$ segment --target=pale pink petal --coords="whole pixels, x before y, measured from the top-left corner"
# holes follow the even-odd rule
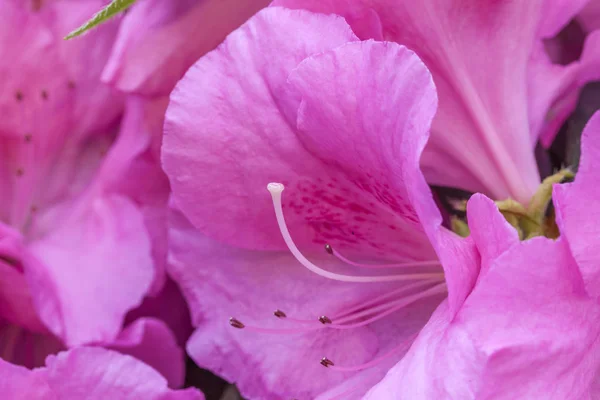
[[[178,388],[182,386],[185,376],[185,355],[181,347],[179,346],[173,333],[163,321],[153,318],[142,318],[135,321],[125,328],[114,341],[106,347],[134,357],[142,361],[162,374],[168,382],[170,388]]]
[[[26,274],[30,283],[35,305],[41,318],[49,329],[71,346],[91,342],[109,342],[117,336],[126,312],[140,304],[154,276],[153,262],[150,253],[150,243],[141,213],[129,199],[118,195],[108,195],[92,199],[73,208],[68,218],[49,235],[33,243],[28,247],[40,263],[27,266]]]
[[[122,400],[144,399],[153,400],[200,400],[204,398],[201,393],[194,389],[175,391],[168,389],[165,379],[155,370],[132,357],[120,354],[116,352],[99,348],[83,347],[48,357],[46,361],[46,367],[31,371],[24,368],[15,366],[0,360],[0,392],[12,400],[29,399],[57,400],[61,399],[78,400],[103,400],[107,399]]]
[[[441,300],[441,295],[434,296],[372,324],[347,330],[321,329],[309,333],[281,334],[256,333],[246,329],[238,330],[229,325],[228,318],[233,316],[249,326],[279,329],[298,329],[298,325],[272,316],[275,309],[282,309],[289,317],[315,321],[311,326],[324,327],[317,319],[321,315],[333,315],[399,285],[380,284],[360,285],[327,280],[306,270],[288,252],[271,252],[249,251],[230,247],[206,238],[178,213],[174,213],[172,220],[169,272],[180,285],[189,304],[196,329],[187,346],[188,353],[200,365],[236,383],[244,395],[250,398],[314,398],[323,391],[334,388],[337,393],[348,389],[335,386],[355,377],[347,386],[358,386],[354,392],[363,393],[374,379],[380,379],[387,369],[400,358],[408,345],[407,339],[418,332],[432,310]],[[401,346],[396,353],[364,372],[367,376],[324,369],[318,362],[324,356],[329,357],[341,366],[356,366],[386,354],[395,346]],[[357,273],[356,269],[341,266],[332,257],[319,253],[307,255],[322,267],[338,272]]]
[[[553,195],[559,227],[583,275],[586,287],[589,293],[596,297],[600,295],[600,257],[597,246],[597,239],[600,235],[600,228],[597,222],[600,217],[600,209],[596,206],[600,200],[600,187],[598,183],[600,179],[600,113],[597,112],[589,121],[583,133],[581,147],[581,159],[575,182],[567,184],[555,185]]]
[[[268,4],[269,0],[182,0],[176,1],[144,0],[138,2],[125,17],[120,28],[119,35],[103,74],[103,80],[109,82],[124,91],[155,95],[168,94],[187,69],[201,56],[215,47],[233,30],[243,23],[257,11]]]
[[[581,278],[565,244],[539,237],[512,247],[497,258],[486,275],[481,278],[457,315],[452,319],[445,303],[439,307],[405,358],[389,372],[385,379],[371,391],[366,398],[433,399],[447,398],[458,399],[589,399],[591,382],[600,366],[600,349],[596,341],[599,334],[600,309],[595,301],[584,296]]]

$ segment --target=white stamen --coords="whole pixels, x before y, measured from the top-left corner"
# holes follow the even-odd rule
[[[293,241],[287,227],[283,213],[281,198],[281,194],[284,189],[284,185],[280,183],[268,183],[267,188],[271,194],[278,225],[287,247],[297,260],[304,266],[311,271],[323,277],[334,280],[347,282],[364,283],[380,282],[399,281],[422,279],[432,279],[439,278],[444,275],[441,273],[432,273],[410,274],[379,276],[356,276],[339,274],[324,270],[309,261],[299,250]]]

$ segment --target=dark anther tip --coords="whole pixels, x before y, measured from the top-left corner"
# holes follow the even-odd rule
[[[323,324],[331,324],[332,322],[327,316],[323,315],[318,318],[318,320]]]
[[[284,312],[278,309],[273,312],[274,316],[278,318],[286,318],[287,316]]]
[[[229,324],[233,327],[238,329],[242,329],[246,326],[243,323],[236,319],[232,317],[229,320]]]
[[[324,366],[325,367],[334,366],[334,363],[326,357],[324,357],[320,360],[320,364]]]
[[[325,249],[328,254],[333,255],[333,250],[330,244],[325,244]]]

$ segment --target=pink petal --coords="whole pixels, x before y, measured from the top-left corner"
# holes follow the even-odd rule
[[[429,237],[445,269],[452,306],[456,307],[464,298],[474,281],[478,269],[476,253],[470,244],[441,227],[441,216],[419,168],[419,158],[428,137],[427,132],[436,109],[437,101],[430,74],[413,52],[392,43],[369,42],[352,43],[304,60],[288,77],[293,97],[299,99],[297,122],[300,138],[309,150],[331,168],[337,168],[348,180],[361,189],[394,217],[381,217],[374,222],[393,221],[396,229],[384,230],[380,227],[368,236],[369,240],[386,241],[379,234],[395,239],[394,246],[408,247],[415,251],[414,258],[421,259],[431,251],[423,232]],[[346,82],[359,82],[348,88]],[[395,235],[395,230],[400,230],[400,236]],[[383,118],[387,114],[394,118]]]
[[[272,181],[283,181],[288,187],[285,201],[293,237],[301,244],[311,244],[324,236],[327,229],[344,240],[352,239],[348,220],[342,232],[318,216],[341,212],[333,195],[350,197],[357,217],[367,220],[368,202],[355,200],[355,190],[337,177],[327,176],[327,167],[304,149],[280,110],[275,95],[280,96],[290,71],[306,56],[356,39],[342,19],[277,8],[271,8],[260,12],[247,23],[230,35],[219,48],[201,59],[190,70],[174,91],[167,114],[163,152],[163,162],[175,193],[175,201],[198,228],[214,237],[234,244],[252,248],[283,248],[266,185]],[[304,201],[310,202],[315,217],[307,224]],[[339,193],[341,184],[348,194]],[[344,211],[344,220],[351,217]],[[263,54],[257,59],[251,54]],[[255,36],[254,30],[262,32]]]
[[[129,399],[172,400],[179,399],[200,400],[204,398],[201,393],[193,389],[181,391],[173,391],[167,388],[165,379],[157,372],[150,367],[131,357],[100,348],[87,348],[83,347],[48,357],[46,361],[46,367],[31,371],[0,360],[0,393],[12,399],[43,399],[102,400],[107,399],[122,400]]]
[[[380,1],[360,3],[364,12],[376,12],[381,20],[384,38],[408,46],[423,60],[433,74],[440,101],[439,110],[433,123],[431,140],[423,156],[422,164],[428,181],[435,184],[484,192],[496,198],[512,197],[526,202],[540,182],[530,142],[527,109],[527,67],[533,46],[541,29],[545,33],[558,28],[568,16],[577,13],[577,4],[557,0],[541,9],[541,2],[514,2],[502,3],[486,1],[473,8],[459,2],[429,0],[416,5],[412,2]],[[357,3],[340,0],[319,1],[309,0],[277,0],[276,4],[345,16],[357,32],[361,27],[352,24],[361,7]],[[546,25],[538,26],[542,19]],[[511,63],[501,62],[509,58]]]
[[[135,321],[124,329],[119,335],[115,341],[107,347],[121,353],[130,355],[142,361],[146,364],[162,374],[168,382],[170,388],[178,388],[182,386],[185,378],[185,355],[181,347],[180,348],[173,333],[163,321],[153,318],[143,318]]]
[[[440,306],[407,355],[366,398],[438,399],[442,398],[475,399],[577,399],[590,398],[590,384],[600,366],[600,355],[597,339],[599,333],[600,310],[596,302],[583,296],[581,278],[564,243],[541,238],[536,238],[512,247],[495,260],[487,274],[481,278],[458,314],[452,319],[445,303]]]
[[[596,0],[589,0],[584,8],[580,13],[577,18],[578,22],[589,32],[600,28],[600,1]]]
[[[140,96],[130,95],[126,105],[126,112],[122,122],[119,137],[110,150],[95,181],[98,191],[109,190],[123,194],[135,202],[144,217],[145,225],[152,242],[152,253],[156,274],[149,294],[155,295],[159,293],[166,281],[165,267],[167,250],[167,203],[170,190],[168,180],[160,166],[158,150],[162,136],[162,128],[168,97],[150,99]]]
[[[194,324],[197,328],[187,347],[188,353],[199,365],[212,371],[237,384],[244,396],[251,398],[315,398],[317,394],[341,384],[336,393],[345,391],[346,380],[356,377],[357,382],[349,382],[347,386],[358,386],[355,391],[364,393],[372,379],[378,379],[404,354],[401,349],[378,365],[365,371],[369,376],[326,370],[318,362],[324,356],[331,358],[338,365],[355,366],[372,360],[386,353],[395,346],[401,345],[422,326],[433,308],[442,299],[438,296],[369,325],[348,330],[325,330],[287,335],[268,334],[235,329],[228,325],[228,318],[234,316],[247,325],[279,329],[295,329],[298,325],[273,317],[273,311],[280,308],[291,318],[311,320],[318,326],[323,326],[315,319],[321,315],[334,315],[351,305],[360,304],[378,293],[398,287],[382,284],[360,285],[329,281],[306,270],[286,252],[266,252],[241,250],[220,244],[203,236],[180,213],[174,213],[172,220],[169,272],[181,286],[190,307]],[[321,266],[334,271],[349,271],[329,256],[319,253],[307,255]],[[239,368],[246,364],[253,368]]]
[[[552,65],[547,61],[538,63],[536,68],[531,68],[531,90],[542,102],[550,100],[554,102],[545,116],[541,130],[531,132],[538,134],[543,145],[547,147],[551,145],[552,141],[562,125],[575,109],[582,87],[589,82],[600,79],[600,31],[594,31],[586,37],[583,50],[579,61],[572,63],[567,66]],[[544,94],[555,93],[549,97],[544,97]],[[532,129],[536,129],[535,121],[533,121]],[[547,82],[553,82],[559,86],[551,85]]]
[[[178,1],[146,0],[135,5],[124,19],[121,25],[118,38],[103,74],[103,80],[111,83],[122,91],[141,93],[148,95],[168,94],[187,69],[201,56],[215,47],[231,32],[257,11],[268,4],[268,0],[192,0]]]
[[[41,318],[52,332],[63,339],[68,346],[98,341],[110,342],[117,336],[126,312],[139,305],[153,278],[154,271],[150,251],[150,244],[141,213],[128,199],[118,195],[108,195],[93,199],[88,203],[80,203],[79,209],[73,209],[71,216],[47,236],[31,244],[30,249],[41,263],[29,265],[26,271],[31,287],[35,305]]]
[[[587,290],[591,295],[596,297],[600,295],[600,256],[597,249],[597,239],[600,235],[600,228],[597,223],[600,216],[600,211],[596,205],[600,200],[599,174],[600,146],[600,113],[597,112],[589,121],[583,133],[581,147],[581,159],[575,182],[554,186],[553,197],[560,229],[582,273]]]
[[[159,294],[147,296],[139,307],[129,312],[126,318],[125,324],[129,324],[140,318],[153,318],[162,320],[169,328],[173,333],[176,338],[178,344],[183,347],[187,341],[192,332],[192,328],[188,306],[177,284],[173,280],[168,279]]]
[[[504,252],[520,241],[518,233],[506,220],[503,215],[499,213],[498,208],[492,200],[480,194],[475,194],[469,200],[467,207],[467,212],[470,231],[475,244],[481,256],[481,268],[479,278],[483,277],[488,271],[492,262]]]
[[[12,228],[0,223],[0,317],[10,322],[38,332],[45,332],[46,330],[39,318],[35,310],[27,280],[23,272],[23,260],[27,257],[22,235]]]

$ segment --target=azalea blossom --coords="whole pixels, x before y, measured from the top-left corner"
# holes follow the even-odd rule
[[[204,399],[201,393],[194,389],[176,391],[168,389],[166,381],[158,372],[132,357],[120,354],[114,351],[98,348],[82,347],[47,357],[45,367],[30,370],[0,360],[0,391],[5,398],[18,399],[87,399],[109,399],[122,400],[129,399],[174,400],[200,400]]]
[[[105,2],[93,0],[75,3],[70,1],[30,2],[8,0],[0,2],[1,86],[0,108],[3,117],[0,123],[0,184],[3,199],[0,209],[0,319],[0,355],[4,360],[30,367],[40,366],[47,355],[63,349],[87,344],[102,345],[136,356],[164,374],[171,386],[181,386],[184,378],[184,354],[180,347],[189,332],[185,306],[166,278],[166,206],[169,187],[165,177],[151,172],[158,170],[157,146],[152,136],[151,119],[133,98],[129,98],[99,81],[117,35],[118,21],[108,23],[86,36],[68,43],[63,40],[64,34],[86,19]],[[160,298],[166,306],[182,307],[183,313],[172,313],[174,318],[166,318],[145,296]]]
[[[226,35],[244,22],[257,11],[268,4],[269,0],[182,0],[176,1],[154,0],[141,0],[132,6],[119,28],[119,34],[102,75],[104,81],[113,85],[122,91],[154,96],[159,95],[168,95],[177,81],[198,58],[218,45]]]
[[[584,2],[484,2],[473,8],[459,1],[414,3],[289,1],[276,3],[311,11],[272,7],[259,12],[189,70],[172,93],[165,124],[162,160],[173,190],[169,271],[181,286],[190,306],[196,331],[188,343],[188,352],[198,364],[234,381],[248,398],[359,398],[401,359],[435,308],[450,319],[462,311],[487,261],[474,234],[464,239],[447,228],[427,183],[482,192],[503,203],[505,212],[521,210],[523,219],[533,218],[536,228],[521,230],[517,239],[538,235],[552,236],[552,217],[546,221],[550,185],[568,171],[541,183],[533,151],[536,143],[562,116],[545,119],[550,107],[556,107],[566,88],[584,80],[580,71],[594,61],[582,60],[576,65],[556,66],[539,53],[543,40],[557,33],[581,8]],[[542,83],[533,71],[547,71]]]
[[[556,241],[545,238],[536,238],[520,243],[517,233],[504,219],[492,202],[479,194],[470,199],[468,210],[470,226],[483,260],[477,283],[456,315],[450,313],[446,303],[439,306],[409,352],[365,398],[371,399],[392,398],[404,399],[415,398],[433,399],[446,398],[507,398],[583,399],[598,397],[597,375],[600,368],[600,350],[598,339],[600,332],[600,308],[598,304],[598,268],[600,260],[595,249],[600,232],[597,225],[598,209],[592,206],[600,201],[600,192],[594,183],[599,181],[600,137],[600,112],[588,124],[582,138],[582,161],[575,183],[555,185],[553,197],[562,236]]]

